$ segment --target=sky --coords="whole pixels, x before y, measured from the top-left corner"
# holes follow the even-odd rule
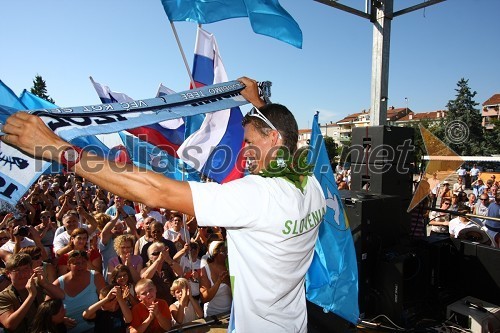
[[[154,97],[160,82],[176,91],[187,90],[189,79],[172,31],[160,0],[70,0],[17,0],[2,2],[0,69],[0,79],[18,94],[32,87],[35,75],[40,74],[46,82],[49,94],[61,108],[100,103],[88,77],[137,99]],[[275,39],[253,33],[247,18],[232,19],[205,25],[204,29],[215,34],[223,61],[231,81],[245,75],[260,81],[272,81],[272,101],[286,105],[295,115],[301,129],[310,128],[314,112],[320,111],[319,122],[335,122],[347,115],[370,108],[371,61],[373,25],[367,20],[312,0],[280,0],[281,4],[297,21],[303,32],[303,48],[299,49]],[[500,0],[449,0],[393,19],[392,23],[388,106],[407,107],[416,112],[426,112],[444,109],[448,101],[455,98],[456,83],[462,78],[468,79],[471,90],[478,92],[474,100],[480,104],[496,93],[500,93]],[[176,22],[175,26],[188,61],[191,67],[196,33],[196,23]],[[399,10],[419,3],[425,0],[394,0],[394,9]],[[365,0],[338,0],[343,4],[363,10]],[[245,113],[251,107],[245,106],[241,108]]]

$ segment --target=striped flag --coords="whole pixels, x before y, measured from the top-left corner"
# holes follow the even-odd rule
[[[207,114],[199,130],[187,138],[177,151],[180,158],[187,164],[197,169],[203,174],[219,183],[227,182],[243,176],[244,157],[239,154],[243,145],[243,139],[242,114],[238,106],[234,108],[223,110]],[[227,75],[220,56],[216,40],[214,35],[198,27],[193,68],[193,76],[195,83],[198,87],[227,81]]]

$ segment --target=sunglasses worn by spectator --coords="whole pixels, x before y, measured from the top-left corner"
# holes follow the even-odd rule
[[[69,258],[79,257],[83,257],[83,258],[87,259],[88,256],[86,251],[81,251],[75,250],[77,251],[73,251],[69,256]]]
[[[279,138],[281,139],[281,135],[280,133],[275,126],[271,123],[269,119],[262,114],[256,107],[254,107],[249,111],[248,115],[254,117],[256,117],[260,119],[266,123],[271,129],[277,131],[278,133]]]
[[[161,252],[162,251],[154,251],[156,252],[152,252],[151,255],[155,256],[159,256]]]

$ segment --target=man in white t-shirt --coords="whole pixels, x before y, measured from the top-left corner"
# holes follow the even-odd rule
[[[174,213],[171,218],[168,224],[170,227],[164,231],[163,237],[168,240],[172,241],[176,246],[177,249],[179,250],[183,247],[186,242],[186,232],[184,228],[182,228],[183,223],[183,219],[182,214],[178,213]]]
[[[466,228],[470,228],[473,227],[477,228],[477,225],[468,218],[464,216],[457,216],[449,222],[449,233],[451,238],[458,238],[460,231]],[[461,214],[466,214],[470,213],[470,211],[467,206],[461,204],[457,212]]]
[[[75,229],[80,227],[86,229],[91,236],[97,228],[97,222],[93,216],[85,211],[83,208],[79,207],[78,211],[71,210],[65,213],[62,220],[64,231],[56,235],[53,242],[54,247],[53,249],[56,256],[58,257],[73,250],[70,242],[70,235]],[[79,216],[81,215],[88,224],[80,224]]]
[[[117,174],[114,163],[73,146],[50,131],[39,117],[21,112],[15,113],[6,120],[2,140],[32,155],[59,162],[65,167],[104,189],[133,201],[142,202],[152,207],[164,207],[197,217],[199,226],[217,226],[226,228],[230,271],[234,291],[231,323],[238,333],[251,332],[307,332],[307,316],[305,292],[305,275],[312,261],[319,225],[326,211],[326,204],[323,192],[315,177],[281,169],[288,164],[276,157],[278,149],[288,150],[292,157],[297,148],[298,128],[294,117],[286,107],[276,104],[266,104],[259,96],[256,81],[241,77],[241,82],[246,86],[240,94],[256,107],[246,115],[243,122],[245,147],[243,154],[251,175],[221,185],[213,183],[182,182],[167,178],[160,174],[132,167]],[[278,168],[273,171],[269,167],[273,160]],[[65,157],[74,156],[70,161]],[[95,172],[97,165],[100,172]]]
[[[164,224],[165,220],[163,216],[157,211],[153,210],[152,208],[147,206],[143,204],[139,204],[140,212],[136,214],[135,213],[136,224],[136,228],[139,229],[144,229],[144,221],[147,217],[151,217],[155,219],[155,220]]]

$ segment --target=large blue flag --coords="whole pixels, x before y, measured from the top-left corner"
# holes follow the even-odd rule
[[[19,99],[15,93],[6,85],[0,80],[0,105],[6,106],[12,108],[16,110],[26,110],[27,108]]]
[[[266,35],[290,44],[298,48],[302,48],[302,32],[298,24],[292,17],[280,4],[278,0],[174,0],[161,0],[166,13],[170,21],[189,21],[201,24],[211,23],[232,18],[245,17],[249,18],[252,28],[255,33]]]
[[[356,255],[353,240],[345,212],[342,206],[340,197],[321,132],[318,123],[318,114],[316,114],[313,121],[311,139],[311,150],[308,157],[310,163],[314,164],[314,174],[320,183],[325,195],[327,206],[327,210],[323,221],[320,225],[319,234],[312,263],[306,276],[306,296],[308,300],[317,305],[340,316],[354,324],[358,322],[359,315],[358,298],[358,277]]]

